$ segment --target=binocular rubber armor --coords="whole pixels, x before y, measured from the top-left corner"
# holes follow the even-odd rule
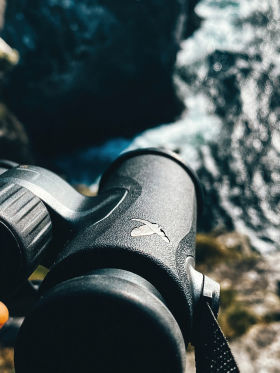
[[[194,173],[180,159],[176,154],[160,149],[143,149],[122,154],[101,177],[98,195],[94,197],[87,197],[80,194],[62,179],[48,170],[33,166],[17,165],[6,161],[0,162],[0,299],[9,300],[18,290],[39,263],[44,264],[51,268],[39,289],[38,301],[27,315],[19,333],[15,349],[15,365],[17,373],[84,372],[163,372],[181,373],[185,371],[186,346],[191,342],[197,347],[201,360],[209,345],[211,324],[217,315],[219,302],[219,284],[195,270],[195,244],[197,217],[202,211],[202,194],[200,184]],[[211,320],[207,326],[205,313],[209,312]],[[201,364],[200,372],[206,373],[205,364]],[[213,366],[213,359],[208,357],[208,366]]]

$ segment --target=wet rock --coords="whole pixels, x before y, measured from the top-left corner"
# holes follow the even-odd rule
[[[210,122],[212,116],[221,124],[218,132],[207,145],[202,145],[199,152],[197,170],[199,176],[207,191],[206,195],[205,218],[202,223],[204,230],[212,230],[219,224],[227,229],[241,231],[249,235],[254,247],[263,252],[280,248],[280,216],[279,211],[280,191],[279,187],[280,173],[280,135],[279,122],[280,118],[279,103],[280,88],[279,57],[280,8],[277,1],[263,2],[260,10],[258,0],[254,1],[245,0],[236,2],[217,2],[201,1],[198,6],[198,13],[206,17],[201,28],[189,44],[190,50],[186,49],[178,59],[177,77],[183,87],[183,91],[194,97],[203,97],[203,108],[207,113]],[[188,66],[186,62],[188,54],[194,50]],[[197,101],[198,110],[201,102]]]
[[[84,144],[92,144],[115,135],[130,136],[140,130],[164,122],[172,121],[180,112],[183,106],[176,95],[172,80],[172,75],[179,44],[186,31],[185,25],[190,23],[190,16],[187,20],[186,14],[192,11],[196,1],[180,0],[149,1],[145,0],[123,1],[121,7],[118,2],[111,0],[94,1],[50,0],[44,2],[33,0],[32,5],[26,0],[20,1],[8,0],[4,29],[2,35],[8,43],[19,51],[21,58],[6,87],[6,100],[11,108],[26,126],[38,152],[47,154]]]

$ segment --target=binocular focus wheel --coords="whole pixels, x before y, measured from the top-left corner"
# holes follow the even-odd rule
[[[12,183],[0,185],[0,296],[10,295],[10,288],[14,290],[32,271],[38,262],[41,254],[51,240],[51,220],[47,209],[40,199],[27,189]],[[10,279],[7,287],[6,277]],[[1,287],[5,284],[5,288]]]

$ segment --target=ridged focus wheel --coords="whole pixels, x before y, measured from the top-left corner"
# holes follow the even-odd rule
[[[33,271],[41,258],[42,254],[52,238],[52,225],[49,213],[43,202],[31,192],[25,188],[12,183],[0,184],[0,299],[14,291]]]

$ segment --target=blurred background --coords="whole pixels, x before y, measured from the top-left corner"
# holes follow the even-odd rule
[[[280,110],[280,4],[278,0],[123,0],[119,2],[112,0],[20,0],[0,0],[0,157],[22,163],[31,163],[49,168],[63,176],[74,186],[88,193],[95,190],[99,174],[123,151],[139,147],[162,146],[175,150],[198,174],[205,188],[206,198],[204,217],[199,223],[199,233],[197,239],[199,267],[222,284],[220,323],[230,342],[242,372],[280,373]],[[12,355],[13,336],[1,331],[0,336],[0,372],[13,372]],[[188,360],[188,371],[194,371],[193,353],[190,348]],[[42,276],[42,269],[35,276]]]

